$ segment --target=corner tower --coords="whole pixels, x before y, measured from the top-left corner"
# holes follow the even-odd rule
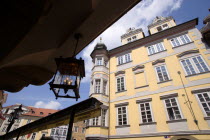
[[[93,51],[90,56],[91,56],[93,64],[91,79],[90,92],[90,97],[92,97],[96,98],[103,103],[101,112],[101,116],[90,119],[87,121],[86,134],[86,140],[99,139],[107,139],[108,135],[108,122],[109,96],[109,90],[108,86],[109,80],[109,58],[107,48],[105,44],[100,41],[100,43],[97,43]]]

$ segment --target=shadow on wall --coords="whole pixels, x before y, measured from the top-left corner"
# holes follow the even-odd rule
[[[170,139],[171,140],[198,140],[198,139],[192,136],[175,136]]]

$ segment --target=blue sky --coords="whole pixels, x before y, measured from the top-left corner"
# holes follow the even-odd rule
[[[73,104],[88,98],[89,96],[89,89],[90,89],[89,85],[90,79],[91,69],[90,65],[92,65],[91,59],[89,55],[101,36],[103,41],[106,44],[108,49],[112,49],[121,45],[120,36],[125,33],[125,32],[129,27],[142,28],[147,36],[147,25],[151,23],[153,19],[157,16],[172,16],[175,20],[177,24],[180,24],[198,17],[199,19],[199,23],[197,27],[200,30],[203,26],[203,20],[210,12],[208,11],[210,4],[210,0],[143,0],[127,13],[124,16],[105,31],[84,49],[79,55],[85,60],[86,66],[86,78],[83,79],[80,88],[80,94],[81,98],[77,102],[73,99],[60,99],[56,100],[52,91],[50,91],[48,83],[42,86],[35,86],[31,85],[16,93],[9,93],[7,101],[3,106],[11,105],[16,103],[20,103],[29,106],[41,107],[42,108],[61,109],[65,108]]]

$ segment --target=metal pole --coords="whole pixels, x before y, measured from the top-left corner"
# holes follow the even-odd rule
[[[14,119],[13,119],[8,126],[6,131],[6,135],[10,130],[11,128],[14,123]]]
[[[71,140],[72,136],[72,130],[74,119],[75,112],[73,108],[70,114],[70,119],[69,123],[67,136],[66,140]]]
[[[21,132],[20,130],[16,139],[17,140],[18,140],[21,133]]]

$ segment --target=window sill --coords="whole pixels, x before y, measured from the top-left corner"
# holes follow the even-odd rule
[[[159,84],[171,81],[173,80],[171,78],[170,80],[158,82],[157,84]]]
[[[164,50],[156,53],[151,54],[147,55],[150,56],[161,53],[167,51],[167,49]]]
[[[140,123],[139,126],[146,125],[156,125],[158,123],[156,122],[149,122],[147,123]]]
[[[150,85],[145,85],[143,86],[135,87],[135,89],[144,88],[144,87],[148,87]]]
[[[105,126],[97,125],[98,126],[90,125],[85,127],[86,129],[90,127],[99,127],[108,129],[110,127]]]
[[[115,126],[115,128],[119,128],[126,127],[130,127],[130,125],[121,125],[119,126]]]
[[[186,119],[179,119],[177,120],[170,120],[166,121],[166,123],[170,123],[181,122],[186,122],[188,120]]]
[[[126,91],[128,90],[125,90],[116,92],[114,93],[118,94],[116,93],[121,93]]]
[[[204,120],[210,120],[210,116],[206,117],[204,117]]]
[[[108,95],[101,93],[93,93],[88,97],[91,97],[93,95],[100,95],[108,97]]]
[[[198,73],[190,75],[185,76],[185,77],[189,77],[202,74],[210,73],[210,71],[208,71],[206,72]]]
[[[132,62],[132,60],[131,61],[124,63],[116,65],[119,66]]]
[[[191,42],[184,44],[174,47],[172,45],[172,49],[182,47],[182,46],[190,44],[194,42],[195,41],[191,41]]]

